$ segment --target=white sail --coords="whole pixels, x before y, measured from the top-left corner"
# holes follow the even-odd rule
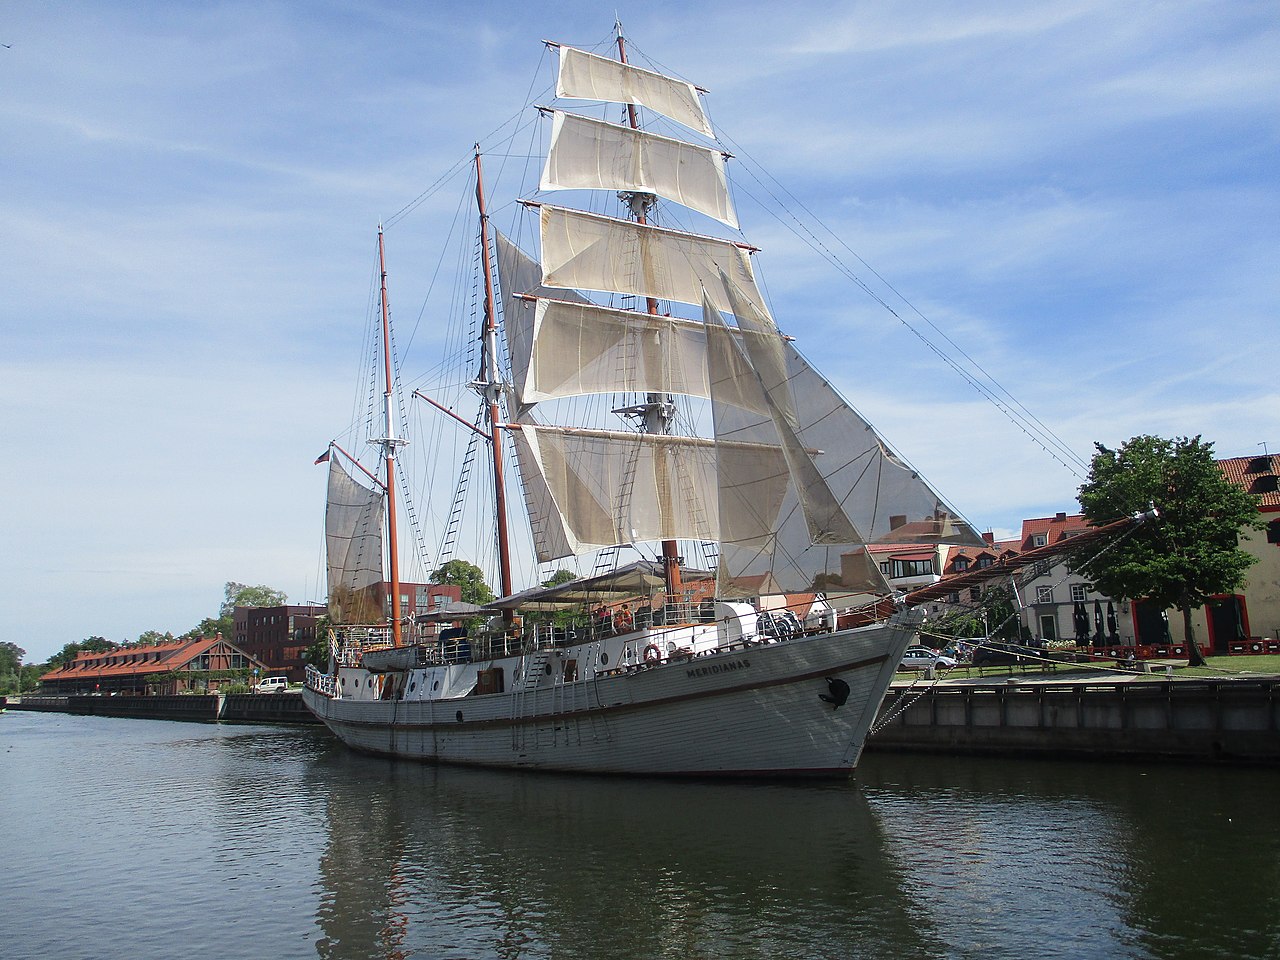
[[[605,546],[668,539],[714,540],[719,533],[715,506],[715,446],[710,441],[671,436],[527,425],[521,427],[524,441],[580,553]]]
[[[596,547],[582,544],[573,534],[567,525],[539,463],[535,450],[530,444],[523,429],[509,431],[513,439],[535,554],[539,564],[588,552]]]
[[[361,485],[341,466],[336,456],[330,456],[325,522],[328,575],[328,608],[334,623],[367,623],[379,621],[384,617],[380,592],[383,581],[383,536],[384,492]]]
[[[532,349],[525,381],[516,386],[524,403],[584,394],[620,392],[656,392],[708,397],[705,333],[700,323],[668,317],[653,316],[558,300],[538,300],[535,308]]]
[[[560,66],[556,88],[556,97],[637,104],[658,112],[708,137],[714,135],[695,88],[689,83],[573,48],[560,46]]]
[[[752,306],[765,315],[769,313],[756,286],[747,249],[728,241],[679,232],[543,204],[540,209],[543,281],[547,286],[610,292],[700,305],[705,289],[718,310],[732,309],[720,277],[727,276]]]
[[[793,432],[799,443],[786,445],[789,452],[821,450],[821,455],[805,454],[808,464],[796,463],[793,473],[799,485],[798,496],[813,520],[827,516],[837,503],[855,534],[848,542],[944,542],[981,546],[983,538],[939,496],[918,473],[896,457],[868,422],[852,409],[827,381],[808,364],[791,343],[781,337],[771,318],[761,314],[733,283],[725,283],[742,335],[742,342],[770,401],[770,409],[783,433]],[[817,534],[825,521],[818,520],[812,540],[839,542],[834,520],[831,532]]]
[[[494,231],[500,287],[503,295],[503,327],[517,398],[522,404],[532,402],[523,399],[524,387],[529,378],[529,365],[534,345],[535,304],[533,300],[525,299],[524,295],[554,295],[566,300],[585,303],[586,299],[572,291],[551,290],[540,286],[541,266],[499,231]]]
[[[728,193],[722,152],[623,126],[555,111],[550,148],[540,183],[540,190],[591,189],[651,193],[703,213],[735,229],[739,226]]]

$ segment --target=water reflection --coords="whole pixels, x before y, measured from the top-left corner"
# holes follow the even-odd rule
[[[5,920],[0,957],[172,957],[175,950],[234,958],[854,957],[1280,957],[1280,836],[1275,809],[1280,770],[867,755],[853,785],[801,786],[667,783],[492,773],[391,762],[351,754],[319,730],[228,727],[12,713],[0,718],[0,848],[6,852]]]
[[[858,774],[862,789],[884,827],[888,849],[908,865],[907,890],[930,894],[939,914],[957,920],[947,933],[952,954],[981,953],[985,956],[1280,957],[1277,890],[1280,873],[1280,831],[1275,830],[1274,798],[1280,794],[1280,772],[1192,766],[1120,764],[876,755],[866,758]]]
[[[897,957],[935,953],[930,915],[911,902],[865,797],[853,786],[778,786],[674,783],[512,774],[421,766],[349,756],[337,755],[316,770],[329,781],[329,841],[322,856],[321,957],[405,957],[416,951],[447,956],[701,957],[706,956]]]

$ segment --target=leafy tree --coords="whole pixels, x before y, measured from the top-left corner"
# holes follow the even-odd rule
[[[165,643],[171,642],[175,639],[172,633],[169,632],[161,633],[155,630],[148,630],[140,634],[135,645],[142,647],[154,646]]]
[[[576,576],[572,571],[561,568],[556,571],[551,577],[541,583],[543,587],[552,587],[575,580]]]
[[[461,587],[461,601],[480,605],[486,604],[494,599],[493,590],[485,583],[483,571],[478,567],[466,561],[455,559],[447,562],[432,572],[429,579],[431,583],[457,585]]]
[[[49,664],[25,664],[21,666],[20,681],[20,692],[28,692],[38,688],[41,676],[50,670]]]
[[[329,632],[331,628],[331,622],[328,614],[317,617],[315,626],[316,640],[303,652],[303,659],[308,663],[323,671],[327,670],[330,652]]]
[[[0,675],[12,674],[16,675],[19,671],[22,661],[26,654],[24,649],[11,642],[0,642]]]
[[[235,582],[226,582],[224,592],[224,599],[219,614],[220,618],[232,617],[236,606],[249,607],[266,607],[281,606],[287,604],[287,595],[283,592],[264,585],[250,586]]]
[[[1181,610],[1191,666],[1205,663],[1194,639],[1191,612],[1217,594],[1229,593],[1241,585],[1254,558],[1237,546],[1241,528],[1262,526],[1254,497],[1226,479],[1214,460],[1212,445],[1199,437],[1167,439],[1142,434],[1129,440],[1116,451],[1097,443],[1088,478],[1078,491],[1083,514],[1094,525],[1104,524],[1154,503],[1161,518],[1116,535],[1105,546],[1094,544],[1073,555],[1073,567],[1087,574],[1100,592],[1119,599],[1147,600],[1165,608]]]

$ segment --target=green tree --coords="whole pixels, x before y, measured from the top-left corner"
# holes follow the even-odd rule
[[[27,692],[37,689],[40,683],[40,679],[43,674],[49,671],[50,667],[48,664],[25,664],[21,666],[20,683],[20,692]]]
[[[482,605],[494,600],[494,593],[484,580],[483,571],[478,567],[466,561],[454,559],[447,562],[432,572],[429,579],[431,583],[457,585],[461,587],[461,601]]]
[[[264,585],[251,586],[241,583],[230,581],[224,585],[224,598],[217,616],[204,618],[200,623],[183,634],[181,639],[193,639],[203,637],[212,637],[220,633],[227,639],[234,638],[234,611],[236,607],[258,607],[281,606],[287,603],[287,595],[283,592]]]
[[[148,630],[140,634],[135,645],[142,647],[154,646],[172,641],[175,639],[172,633],[167,632],[161,633],[155,630]]]
[[[1,642],[0,647],[0,695],[7,695],[21,692],[21,682],[22,660],[25,655],[26,651],[11,642]]]
[[[233,617],[235,607],[266,607],[281,606],[287,604],[287,595],[283,592],[264,585],[250,586],[235,582],[226,582],[224,590],[224,600],[219,612],[219,618]]]
[[[1143,434],[1129,440],[1116,451],[1097,443],[1088,478],[1078,491],[1083,514],[1093,525],[1102,525],[1154,503],[1161,518],[1117,534],[1104,545],[1093,544],[1072,556],[1073,568],[1087,574],[1100,592],[1119,599],[1144,600],[1182,612],[1190,666],[1205,664],[1194,638],[1191,613],[1216,594],[1229,593],[1241,585],[1254,558],[1237,546],[1240,529],[1261,526],[1255,498],[1228,480],[1214,461],[1212,445],[1199,437],[1168,439]]]
[[[317,617],[315,627],[316,640],[303,652],[303,659],[322,671],[327,671],[330,653],[329,633],[331,628],[331,622],[328,614]]]
[[[547,587],[557,586],[574,580],[576,576],[572,571],[561,568],[556,571],[553,575],[546,580],[542,581],[542,586]]]
[[[17,674],[27,651],[11,642],[0,642],[0,675],[11,674]]]

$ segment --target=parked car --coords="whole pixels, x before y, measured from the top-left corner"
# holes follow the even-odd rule
[[[973,666],[980,667],[1020,664],[1028,656],[1035,656],[1037,652],[1021,645],[1008,642],[988,641],[974,650],[972,661]]]
[[[288,685],[287,678],[283,676],[275,676],[265,678],[254,686],[255,693],[269,693],[286,692]]]
[[[952,669],[958,664],[956,659],[924,646],[912,646],[905,651],[899,670],[926,670],[932,668],[943,671]]]

